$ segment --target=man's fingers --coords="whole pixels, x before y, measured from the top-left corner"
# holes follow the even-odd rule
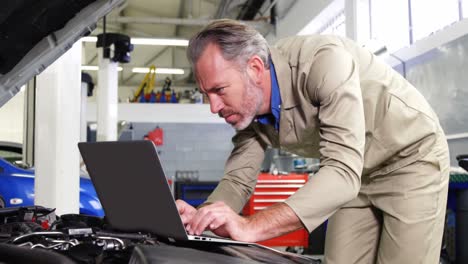
[[[182,200],[176,200],[176,206],[178,210],[179,214],[193,214],[198,210],[184,201]]]
[[[194,230],[195,234],[199,235],[204,231],[208,229],[212,230],[216,229],[225,224],[229,221],[225,214],[222,213],[222,211],[216,211],[218,212],[213,212],[206,215],[198,225],[196,229]]]
[[[194,234],[199,235],[201,234],[216,217],[213,213],[207,213],[198,224],[197,226],[194,226],[194,231],[193,229]]]
[[[215,221],[214,226],[216,228],[220,226],[226,222],[226,212],[230,209],[223,203],[218,202],[213,204],[206,206],[198,210],[197,212],[193,217],[190,223],[189,233],[198,235],[202,233],[205,229],[213,229],[209,226]]]
[[[195,234],[195,233],[198,229],[199,224],[200,224],[203,219],[207,217],[206,214],[212,210],[206,210],[208,206],[200,209],[194,214],[189,224],[190,225],[188,229],[186,230],[191,234]]]
[[[190,214],[187,213],[179,215],[181,216],[182,223],[185,225],[190,222],[192,218],[194,215],[195,214]]]
[[[190,222],[190,228],[189,233],[193,234],[197,232],[202,233],[207,226],[206,221],[210,222],[213,218],[213,216],[219,209],[218,210],[218,205],[214,204],[211,204],[201,208],[195,213]],[[203,221],[205,221],[202,228],[200,226]]]
[[[193,207],[184,201],[182,200],[176,200],[176,206],[177,208],[183,224],[185,225],[191,221],[197,210]]]
[[[179,214],[183,214],[184,213],[188,210],[189,210],[191,206],[184,201],[182,200],[176,200],[176,206],[179,212]]]

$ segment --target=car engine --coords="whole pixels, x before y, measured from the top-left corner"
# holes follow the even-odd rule
[[[20,249],[39,249],[48,250],[65,256],[78,263],[128,263],[132,250],[135,245],[154,245],[160,243],[154,238],[145,234],[127,234],[119,232],[112,232],[111,228],[107,227],[104,219],[98,217],[75,214],[71,214],[63,215],[59,217],[55,215],[54,209],[45,208],[40,206],[32,206],[28,207],[8,208],[0,209],[0,244],[14,246]],[[11,255],[11,260],[25,256],[24,250],[17,250],[20,256]]]
[[[47,208],[40,206],[28,206],[30,207],[0,208],[0,263],[152,263],[270,263],[321,263],[318,261],[307,257],[289,253],[278,253],[278,251],[244,246],[213,244],[201,242],[187,245],[183,244],[177,244],[142,233],[125,233],[114,230],[107,224],[105,218],[76,214],[68,214],[57,216],[54,209]]]

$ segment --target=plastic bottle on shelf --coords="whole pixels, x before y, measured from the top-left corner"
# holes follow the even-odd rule
[[[172,91],[170,102],[173,103],[178,103],[177,96],[175,92],[176,91]]]
[[[167,98],[164,91],[161,93],[161,96],[159,102],[161,103],[165,103],[168,101],[166,100]]]

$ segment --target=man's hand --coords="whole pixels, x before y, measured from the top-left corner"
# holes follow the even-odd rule
[[[192,220],[186,226],[187,231],[191,234],[195,235],[199,235],[206,230],[210,230],[217,235],[225,237],[230,237],[235,240],[250,242],[254,242],[255,236],[253,233],[248,231],[252,226],[249,225],[249,220],[239,215],[228,206],[222,202],[217,202],[200,208],[192,218]]]
[[[238,241],[253,242],[266,240],[275,237],[294,231],[303,227],[303,224],[291,208],[286,203],[278,203],[251,216],[247,217],[242,217],[235,212],[228,206],[222,202],[216,202],[198,209],[186,226],[186,230],[193,235],[199,235],[205,230],[210,230],[219,236],[228,237]]]
[[[179,214],[181,217],[183,224],[185,225],[190,222],[197,211],[197,209],[182,200],[176,200],[176,204]]]

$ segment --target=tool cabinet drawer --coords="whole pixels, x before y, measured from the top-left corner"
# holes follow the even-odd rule
[[[261,173],[258,178],[254,192],[242,211],[244,215],[252,215],[276,203],[283,202],[286,200],[307,182],[309,177],[308,174],[298,174],[280,175],[280,176],[263,173]],[[264,241],[259,242],[259,244],[270,246],[301,246],[308,247],[308,232],[304,229],[302,229],[279,237]]]

